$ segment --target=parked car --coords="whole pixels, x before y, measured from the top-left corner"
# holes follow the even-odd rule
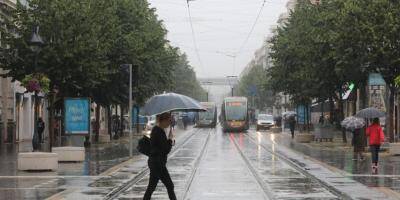
[[[257,131],[263,129],[268,129],[275,125],[274,117],[272,115],[266,114],[259,114],[257,119],[257,123],[256,127]]]

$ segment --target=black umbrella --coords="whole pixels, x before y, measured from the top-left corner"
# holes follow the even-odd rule
[[[145,114],[150,116],[153,115],[157,115],[165,112],[182,111],[194,111],[196,112],[207,111],[199,102],[187,96],[179,94],[173,93],[167,93],[163,94],[154,96],[149,99],[144,107],[144,110]]]
[[[385,112],[382,111],[378,109],[373,107],[369,107],[361,110],[356,113],[355,117],[362,118],[367,118],[371,119],[372,118],[376,118],[385,117]]]

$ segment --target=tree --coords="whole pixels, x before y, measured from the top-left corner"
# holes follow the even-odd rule
[[[0,66],[8,71],[3,75],[21,81],[28,75],[37,74],[43,74],[51,79],[50,89],[57,86],[59,90],[57,106],[62,109],[62,97],[89,97],[100,106],[120,105],[126,107],[128,100],[128,72],[121,70],[121,64],[132,64],[134,69],[134,98],[138,105],[143,104],[148,97],[175,87],[173,72],[178,64],[179,56],[178,49],[171,46],[166,38],[167,32],[155,13],[155,9],[150,9],[147,0],[110,0],[87,0],[68,2],[60,0],[27,0],[27,6],[19,4],[6,23],[10,30],[15,30],[16,34],[11,31],[5,31],[1,38],[1,45]],[[45,44],[38,56],[38,67],[34,69],[33,64],[36,55],[30,50],[28,42],[35,26],[41,27],[39,33],[44,40]],[[197,85],[193,86],[191,91],[200,91],[198,81]],[[196,83],[193,69],[188,75]]]
[[[173,91],[180,94],[186,95],[193,98],[201,101],[205,101],[206,99],[206,92],[200,85],[196,77],[195,71],[193,69],[190,65],[185,54],[181,54],[178,59],[178,61],[174,67],[172,74],[173,74],[173,85],[171,89]]]
[[[253,107],[259,109],[272,108],[275,101],[274,95],[273,95],[271,90],[267,87],[266,83],[267,81],[265,76],[266,72],[262,65],[255,65],[250,69],[248,73],[240,77],[237,89],[237,93],[241,96],[245,96],[252,100],[252,105],[254,103]]]

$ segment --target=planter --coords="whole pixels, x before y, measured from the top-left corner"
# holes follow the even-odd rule
[[[389,146],[389,151],[390,155],[400,155],[400,143],[390,143]]]
[[[18,165],[18,170],[27,170],[25,171],[32,170],[37,170],[41,171],[46,170],[56,171],[58,168],[58,156],[56,153],[38,152],[27,152],[25,153],[20,153],[19,152],[17,161]]]
[[[313,134],[305,133],[300,133],[295,135],[295,140],[300,143],[309,143],[314,140],[314,136]]]
[[[53,147],[52,150],[53,153],[57,153],[59,162],[81,162],[85,160],[85,148],[83,147],[77,147],[67,146],[65,147]]]
[[[332,142],[333,140],[333,133],[332,129],[324,127],[317,127],[319,126],[315,127],[315,131],[313,133],[315,136],[315,140],[320,142],[324,141],[328,141]]]
[[[110,135],[106,134],[108,135],[104,134],[99,134],[99,143],[107,143],[111,141],[110,139]]]

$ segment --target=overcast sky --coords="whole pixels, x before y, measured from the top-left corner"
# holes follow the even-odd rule
[[[275,25],[280,14],[286,12],[286,4],[287,0],[267,0],[260,17],[249,40],[245,43],[247,37],[261,7],[263,0],[200,0],[190,1],[190,8],[195,38],[199,56],[197,56],[191,28],[186,0],[149,0],[151,7],[155,7],[160,19],[164,20],[164,23],[168,31],[168,38],[171,42],[173,46],[177,46],[188,55],[189,62],[194,68],[198,77],[224,77],[230,75],[238,75],[246,65],[254,56],[254,52],[261,47],[264,40],[270,33],[270,28]],[[235,59],[232,56],[238,52],[241,46],[243,46],[242,51]]]

